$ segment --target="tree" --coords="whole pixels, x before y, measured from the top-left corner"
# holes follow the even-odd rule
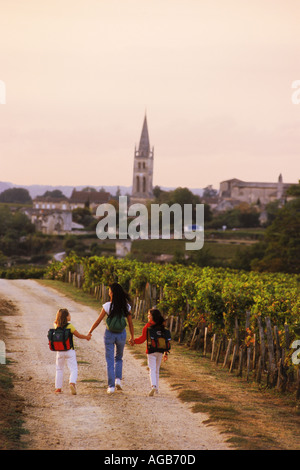
[[[27,189],[21,188],[9,188],[1,193],[0,196],[0,202],[9,203],[27,204],[32,203],[32,199]]]
[[[252,244],[254,245],[240,247],[238,248],[230,266],[235,269],[250,271],[258,262],[260,260],[264,257],[266,248],[266,241],[262,241]]]
[[[163,190],[158,186],[155,186],[153,189],[153,194],[155,198],[155,203],[161,204],[166,202],[169,196],[170,192]]]
[[[206,198],[215,198],[217,196],[218,192],[218,191],[213,188],[212,185],[208,185],[208,186],[204,188],[203,197]]]
[[[212,220],[210,224],[210,228],[219,228],[225,225],[229,228],[244,228],[257,227],[260,225],[259,218],[259,212],[255,208],[251,206],[246,203],[242,203],[237,207],[233,209],[230,209],[224,212],[218,213]]]
[[[191,262],[201,267],[209,266],[213,266],[216,265],[216,259],[212,252],[210,248],[205,247],[204,247],[200,250],[196,250],[191,252],[189,259],[189,262]]]
[[[95,221],[90,211],[87,207],[83,207],[85,208],[78,208],[73,210],[72,213],[72,218],[73,222],[83,225],[85,227],[87,227]]]
[[[252,263],[252,267],[256,270],[261,271],[277,272],[278,271],[290,273],[300,273],[300,197],[298,197],[279,210],[278,214],[271,225],[266,229],[265,238],[266,247],[264,257],[259,261]]]
[[[21,212],[17,211],[13,214],[7,206],[2,206],[0,209],[0,250],[5,256],[26,255],[32,253],[31,241],[35,231],[35,227],[31,222],[26,215]]]
[[[188,204],[192,205],[193,222],[195,222],[196,209],[196,205],[201,203],[201,198],[193,193],[187,188],[178,187],[174,190],[167,193],[169,197],[163,196],[167,199],[163,201],[170,205],[175,204],[179,204],[184,212],[184,204]],[[208,204],[204,204],[204,215],[205,223],[210,221],[212,217],[210,206]]]
[[[43,196],[44,197],[50,197],[60,199],[67,199],[65,195],[63,194],[61,190],[55,189],[57,190],[50,191],[46,191]]]
[[[237,209],[239,211],[238,215],[238,219],[240,227],[246,228],[251,227],[258,227],[260,224],[259,219],[259,215],[258,211],[254,208],[250,206],[247,205],[246,207],[241,206],[241,207]]]
[[[97,192],[95,188],[93,187],[88,186],[84,188],[81,190],[84,192]]]
[[[8,206],[2,206],[0,209],[0,237],[8,234],[9,233],[13,233],[16,239],[23,235],[26,235],[35,231],[35,227],[31,222],[26,215],[21,212],[12,213]]]
[[[187,188],[185,188],[179,187],[174,190],[170,192],[169,193],[169,204],[177,203],[178,204],[183,208],[184,204],[190,204],[194,205],[202,203],[199,196],[194,194]]]
[[[300,197],[300,181],[299,179],[299,183],[294,185],[292,185],[288,188],[287,193],[287,195],[291,196]]]
[[[274,200],[276,201],[269,202],[266,206],[267,220],[266,225],[270,225],[275,219],[278,214],[278,212],[280,209],[280,204],[278,200]]]

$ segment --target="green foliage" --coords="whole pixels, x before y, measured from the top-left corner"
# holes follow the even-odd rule
[[[65,280],[67,270],[75,271],[80,263],[84,268],[84,280],[83,289],[87,291],[103,283],[107,285],[114,281],[118,282],[133,295],[143,296],[145,287],[149,283],[157,288],[157,295],[158,305],[167,315],[174,314],[183,314],[188,325],[192,326],[203,318],[215,329],[229,333],[233,331],[234,323],[236,316],[242,326],[245,321],[245,311],[250,310],[253,318],[269,316],[279,327],[283,327],[286,320],[291,324],[297,321],[300,306],[299,283],[299,276],[279,273],[268,273],[248,272],[222,268],[175,265],[161,265],[154,263],[142,263],[135,260],[123,259],[116,259],[112,257],[100,257],[80,258],[74,254],[70,254],[63,263],[55,262],[47,270],[46,277],[52,279]],[[161,288],[163,295],[159,301]]]
[[[9,188],[1,193],[0,196],[0,202],[9,203],[31,203],[32,201],[31,197],[27,189],[21,188]]]
[[[20,212],[12,212],[9,207],[5,206],[0,206],[0,236],[17,236],[19,237],[35,231],[34,225],[30,221],[26,215]]]
[[[46,272],[46,268],[44,267],[28,266],[15,266],[7,268],[1,267],[0,268],[0,278],[9,279],[36,279],[43,278]]]
[[[14,213],[6,206],[0,206],[0,250],[4,256],[31,256],[45,254],[53,246],[52,238],[35,232],[35,228],[26,215],[18,211]]]
[[[96,225],[97,222],[92,215],[90,209],[86,207],[82,208],[78,208],[73,210],[72,213],[72,218],[73,222],[75,222],[84,226],[84,227],[88,227],[92,224]]]
[[[265,225],[267,226],[271,224],[277,216],[280,209],[279,205],[280,201],[279,200],[275,200],[275,201],[270,202],[266,205],[267,221]]]
[[[252,267],[259,271],[277,272],[296,273],[300,273],[300,198],[292,201],[279,211],[272,224],[266,229],[264,242],[266,246],[264,255],[261,260],[252,263]]]
[[[190,204],[195,205],[200,203],[200,197],[196,195],[195,195],[187,188],[185,188],[179,187],[174,190],[169,192],[168,202],[171,205],[175,203],[179,204],[183,209],[184,205],[185,204]]]
[[[61,190],[55,189],[57,190],[47,191],[45,192],[43,196],[43,197],[47,197],[56,198],[61,200],[62,199],[67,199],[67,197],[63,194]]]
[[[267,244],[263,240],[262,242],[256,243],[252,245],[244,247],[239,247],[236,252],[232,263],[235,269],[239,269],[249,271],[264,257]]]
[[[4,256],[31,256],[45,254],[52,246],[51,238],[35,232],[35,228],[26,215],[18,211],[14,213],[6,206],[0,206],[0,250]]]
[[[170,206],[170,207],[174,204],[179,204],[184,211],[184,204],[188,204],[192,205],[192,214],[193,222],[195,222],[196,212],[196,205],[201,203],[201,198],[197,195],[193,194],[188,188],[179,187],[174,190],[170,191],[166,191],[162,190],[159,186],[154,186],[153,193],[155,197],[155,203],[161,204],[164,203]],[[210,221],[212,217],[210,206],[208,204],[204,204],[204,213],[205,223]]]
[[[209,224],[209,228],[219,228],[225,225],[228,229],[237,228],[245,228],[258,227],[260,226],[259,217],[259,212],[253,207],[244,203],[239,206],[233,209],[228,210],[217,215],[211,220]]]
[[[296,197],[300,198],[300,181],[299,179],[299,183],[294,185],[292,185],[288,188],[287,193],[287,195]]]
[[[72,251],[82,256],[84,256],[87,249],[87,247],[83,242],[82,240],[77,237],[76,236],[67,234],[64,239],[63,246],[64,251],[69,255]]]
[[[45,277],[49,279],[66,280],[68,270],[75,273],[78,269],[78,265],[83,265],[84,275],[83,289],[88,292],[96,286],[102,284],[109,285],[112,281],[117,281],[133,296],[143,298],[147,284],[151,285],[152,289],[156,288],[156,304],[166,316],[173,315],[180,315],[183,321],[184,328],[191,329],[204,322],[208,325],[210,332],[217,332],[231,338],[234,334],[234,329],[236,318],[241,329],[245,331],[246,310],[250,312],[250,327],[247,341],[251,339],[254,332],[258,333],[257,326],[258,316],[264,321],[266,317],[270,318],[273,324],[279,328],[279,335],[283,337],[284,326],[287,322],[291,327],[291,332],[300,330],[299,325],[300,295],[300,276],[293,274],[248,272],[223,268],[201,267],[194,265],[188,267],[179,264],[171,265],[161,265],[154,263],[143,263],[133,260],[94,256],[90,258],[80,258],[73,253],[62,262],[54,262],[48,267]]]

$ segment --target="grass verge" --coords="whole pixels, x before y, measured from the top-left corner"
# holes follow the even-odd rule
[[[7,359],[5,364],[0,364],[0,450],[20,450],[24,449],[24,445],[21,441],[21,436],[27,433],[27,431],[24,427],[24,421],[22,417],[22,414],[24,410],[24,401],[14,391],[14,376],[10,369],[10,361]],[[14,305],[10,302],[0,299],[0,339],[5,341],[5,345],[9,344],[9,333],[5,327],[5,324],[2,318],[2,315],[12,315],[16,313]]]

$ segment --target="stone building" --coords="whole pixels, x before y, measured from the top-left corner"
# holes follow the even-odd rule
[[[70,210],[70,205],[69,201],[66,197],[58,198],[47,196],[37,196],[33,201],[33,208],[38,209],[48,209],[48,210],[52,209],[66,210]]]
[[[97,191],[90,190],[84,191],[78,191],[74,189],[69,200],[70,208],[72,210],[79,208],[83,208],[88,206],[91,211],[95,214],[97,207],[101,204],[106,203],[110,200],[111,194],[103,190]]]
[[[148,132],[147,117],[145,115],[138,151],[135,147],[134,157],[133,178],[131,201],[131,203],[139,202],[144,203],[146,200],[153,199],[153,168],[154,148],[150,148],[149,134]]]
[[[57,198],[49,196],[37,196],[33,202],[33,208],[28,208],[24,210],[24,212],[35,226],[38,231],[47,234],[60,234],[69,233],[75,230],[83,230],[83,226],[72,221],[72,210],[88,206],[92,212],[96,212],[96,209],[100,204],[108,202],[110,198],[110,193],[103,191],[77,191],[74,189],[70,198],[65,197]]]
[[[76,229],[81,229],[84,227],[72,222],[72,214],[71,205],[69,199],[66,197],[57,198],[49,196],[37,196],[33,201],[33,208],[25,208],[24,212],[35,226],[37,231],[39,231],[45,234],[62,234],[69,233]]]
[[[226,201],[228,206],[231,202],[234,206],[236,202],[246,202],[249,204],[257,204],[258,202],[262,205],[265,205],[272,201],[279,200],[282,204],[286,199],[286,191],[292,185],[289,183],[283,183],[282,175],[280,174],[277,182],[271,183],[245,182],[238,179],[232,179],[224,181],[220,183],[219,197],[223,204],[224,205]]]
[[[39,231],[45,234],[63,234],[71,232],[73,228],[72,216],[72,212],[70,210],[52,209],[33,208],[29,208],[24,210],[24,212],[35,226],[37,231]]]
[[[116,243],[115,248],[116,246],[116,256],[122,258],[129,254],[131,251],[132,241],[130,240],[117,240]]]

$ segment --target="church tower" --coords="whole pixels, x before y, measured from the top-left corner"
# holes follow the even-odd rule
[[[283,195],[283,181],[282,174],[280,174],[278,179],[277,188],[277,199],[280,200],[282,199]]]
[[[135,147],[134,157],[133,180],[131,201],[132,203],[139,202],[144,202],[149,199],[153,199],[153,166],[154,148],[150,149],[150,145],[147,121],[147,117],[145,115],[138,151]]]

